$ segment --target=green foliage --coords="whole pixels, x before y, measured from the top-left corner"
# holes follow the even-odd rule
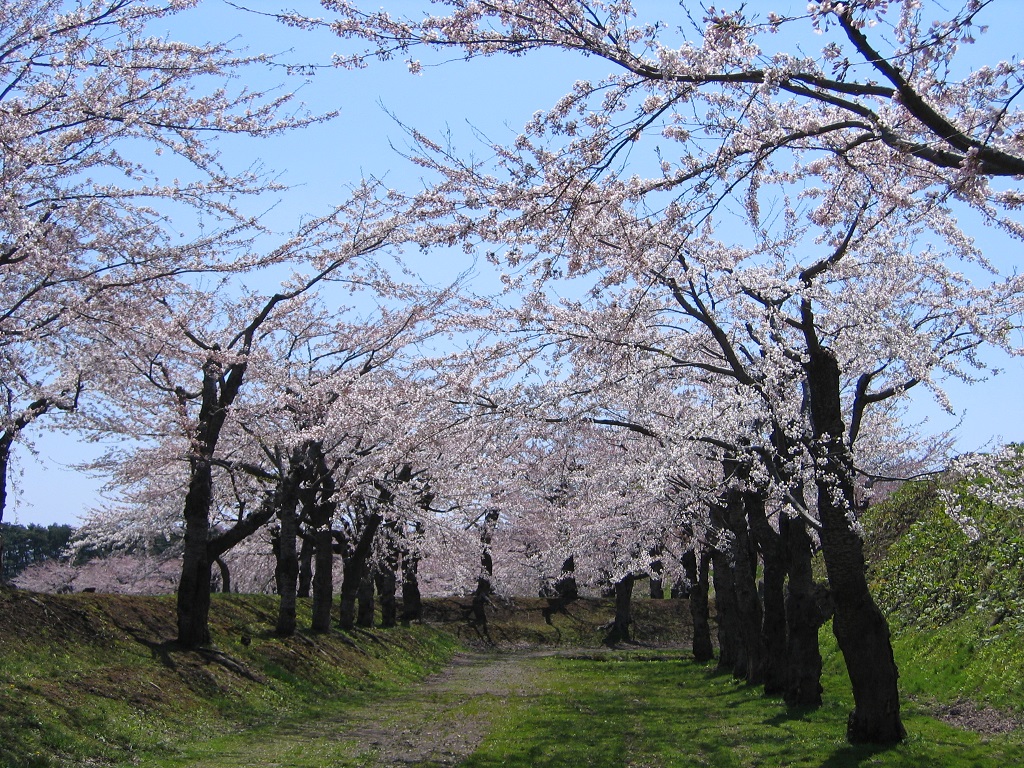
[[[30,565],[59,558],[76,530],[72,526],[53,524],[44,527],[36,524],[25,526],[0,522],[0,535],[3,541],[3,561],[2,580],[9,581]]]
[[[901,675],[902,693],[923,700],[948,703],[965,700],[1018,713],[1024,712],[1024,579],[1024,537],[1016,510],[1005,509],[978,499],[970,490],[985,479],[960,484],[954,489],[960,506],[960,523],[951,519],[935,484],[921,483],[908,484],[887,501],[870,510],[864,519],[874,591],[894,630],[893,645]]]

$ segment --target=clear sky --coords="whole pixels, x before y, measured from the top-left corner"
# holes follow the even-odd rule
[[[512,138],[535,111],[549,107],[579,79],[598,79],[611,66],[596,60],[549,52],[517,59],[485,59],[425,67],[421,75],[411,75],[402,59],[355,71],[325,70],[300,89],[301,98],[315,111],[342,110],[338,119],[285,137],[265,141],[225,142],[227,158],[244,167],[257,158],[281,173],[281,180],[293,186],[267,214],[277,227],[285,231],[304,215],[323,213],[345,195],[345,187],[367,174],[385,178],[390,187],[415,189],[419,173],[392,149],[405,147],[404,131],[387,113],[435,138],[450,132],[464,151],[478,150],[470,125],[497,141]],[[75,471],[70,465],[91,457],[95,449],[64,435],[35,428],[28,435],[39,452],[33,458],[23,445],[15,446],[14,486],[5,521],[23,523],[77,522],[77,517],[96,502],[100,481]],[[924,390],[914,393],[910,416],[913,421],[927,420],[926,433],[951,428],[959,422],[959,447],[964,450],[978,449],[993,439],[1024,440],[1024,361],[989,355],[992,365],[1006,372],[970,386],[951,382],[948,391],[957,414],[946,415]],[[195,40],[220,39],[231,36],[254,51],[280,52],[290,62],[326,61],[342,44],[328,34],[299,32],[236,9],[221,0],[206,0],[198,12],[181,15],[171,33]],[[1024,14],[1001,19],[974,53],[993,56],[992,62],[1015,53],[1024,30]],[[443,251],[409,259],[426,277],[456,273],[468,266],[460,252]],[[1010,246],[987,230],[976,233],[989,255],[1002,262]],[[805,2],[754,0],[747,9],[804,8]],[[375,0],[388,7],[424,11],[427,2]],[[316,16],[319,7],[313,0],[298,0],[288,5]],[[675,1],[643,4],[678,14]],[[251,0],[257,11],[278,6],[274,0]],[[820,41],[808,39],[806,48],[813,49]],[[280,73],[272,73],[275,82],[284,80]]]

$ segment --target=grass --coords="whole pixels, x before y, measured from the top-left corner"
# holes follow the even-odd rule
[[[504,705],[488,738],[465,764],[466,768],[572,766],[680,766],[806,766],[840,768],[859,766],[1002,766],[1024,764],[1024,744],[1020,734],[985,737],[948,726],[926,715],[919,707],[910,707],[905,717],[910,736],[905,743],[887,750],[847,745],[842,726],[852,700],[834,675],[826,683],[831,691],[822,709],[795,711],[728,677],[674,654],[626,654],[535,661],[544,667],[545,690],[535,696],[513,700]]]
[[[935,483],[909,483],[881,505],[871,509],[864,520],[872,562],[871,573],[880,604],[894,630],[894,648],[901,672],[901,687],[906,694],[919,699],[950,702],[964,699],[1024,716],[1024,590],[1020,590],[1024,571],[1024,534],[1017,513],[982,502],[972,495],[970,482],[955,487],[963,510],[975,529],[972,537],[948,515]]]
[[[545,614],[546,600],[522,600],[490,606],[487,629],[467,623],[465,600],[432,601],[429,625],[279,639],[270,634],[277,599],[257,596],[217,596],[212,613],[215,649],[187,653],[166,642],[174,627],[174,599],[87,595],[52,596],[0,591],[0,767],[49,768],[134,765],[140,768],[233,768],[264,765],[351,768],[393,764],[386,753],[348,736],[354,723],[374,722],[380,732],[416,727],[431,732],[431,717],[473,724],[482,740],[464,764],[470,768],[498,766],[858,766],[1024,766],[1024,730],[988,736],[950,726],[933,717],[936,703],[967,699],[1020,716],[1024,711],[1024,640],[1014,620],[992,622],[991,606],[934,627],[895,623],[894,645],[901,674],[908,741],[887,751],[847,745],[843,726],[853,703],[841,658],[827,628],[823,629],[826,701],[820,710],[793,711],[676,650],[598,651],[612,609],[609,601],[578,601],[563,614]],[[505,691],[419,689],[411,685],[443,666],[466,644],[481,646],[488,638],[516,651],[541,645],[580,648],[569,657],[521,658],[523,677]],[[686,602],[637,600],[637,635],[649,643],[686,644]],[[308,604],[303,604],[299,624],[308,623]]]
[[[174,598],[147,598],[88,594],[55,596],[0,591],[0,763],[5,768],[29,768],[120,763],[145,754],[183,755],[188,746],[257,726],[264,728],[306,717],[327,701],[350,707],[399,690],[444,665],[461,646],[450,634],[419,626],[376,632],[334,633],[277,638],[270,633],[276,599],[262,596],[217,596],[211,616],[215,648],[204,652],[183,652],[165,640],[174,633]],[[309,622],[307,603],[299,622]]]

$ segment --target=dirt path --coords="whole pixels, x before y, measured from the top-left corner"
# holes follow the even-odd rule
[[[473,753],[489,731],[492,721],[509,699],[538,693],[543,682],[531,660],[548,652],[509,654],[472,653],[459,655],[443,670],[393,698],[380,701],[373,706],[317,720],[279,727],[197,747],[190,758],[140,763],[145,767],[171,765],[183,768],[382,768],[386,766],[418,766],[428,768],[457,765]]]
[[[493,716],[510,697],[529,696],[537,690],[538,676],[528,661],[538,654],[495,655],[491,654],[467,654],[459,656],[442,672],[429,678],[387,705],[386,709],[358,713],[346,726],[345,738],[356,740],[359,765],[411,765],[456,766],[475,750],[487,733]]]

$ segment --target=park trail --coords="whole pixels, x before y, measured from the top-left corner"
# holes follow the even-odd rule
[[[540,675],[530,661],[551,651],[508,653],[468,653],[457,655],[446,668],[402,693],[369,706],[308,723],[293,723],[240,739],[201,760],[185,764],[190,768],[306,768],[417,766],[434,768],[459,765],[474,752],[489,731],[491,722],[510,698],[528,697],[539,691]]]
[[[474,752],[489,730],[490,718],[511,697],[529,697],[536,689],[538,674],[528,663],[529,658],[540,654],[480,654],[459,654],[444,671],[431,677],[400,697],[388,711],[361,711],[353,720],[346,736],[355,740],[360,753],[377,759],[376,765],[410,765],[455,766]]]

